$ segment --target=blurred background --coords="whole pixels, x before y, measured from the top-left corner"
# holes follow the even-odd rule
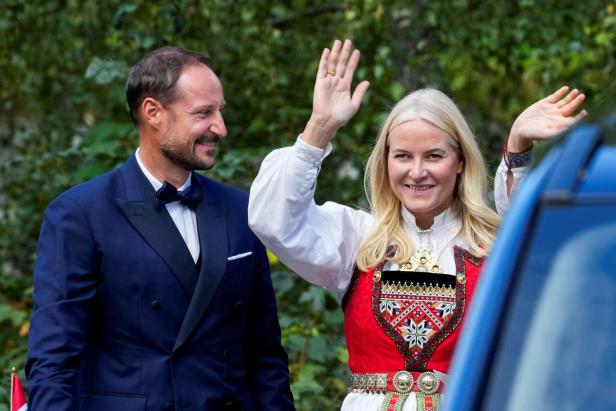
[[[410,90],[434,86],[452,97],[473,126],[492,175],[499,160],[502,143],[515,117],[525,107],[563,85],[580,88],[587,95],[586,110],[599,110],[616,95],[616,3],[612,0],[549,0],[349,1],[179,0],[162,2],[106,0],[0,0],[0,411],[8,410],[9,372],[14,365],[22,377],[31,308],[32,270],[42,214],[48,202],[65,189],[119,165],[137,148],[138,140],[125,106],[124,85],[129,68],[147,52],[166,44],[190,48],[210,56],[223,83],[227,105],[223,113],[229,132],[219,163],[206,175],[248,190],[263,157],[273,148],[292,144],[310,115],[313,83],[320,52],[336,38],[350,38],[363,54],[355,80],[369,80],[372,86],[358,114],[336,137],[333,155],[324,164],[318,184],[317,202],[331,200],[366,208],[362,185],[363,167],[387,110]],[[347,356],[342,329],[342,312],[334,296],[297,278],[270,254],[285,348],[289,353],[294,396],[299,410],[331,410],[339,407],[347,382]]]

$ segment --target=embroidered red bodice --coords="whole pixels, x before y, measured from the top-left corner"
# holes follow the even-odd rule
[[[476,257],[465,249],[455,246],[454,251],[456,266],[455,286],[441,287],[407,285],[381,278],[381,271],[377,269],[356,273],[345,300],[344,330],[349,354],[349,367],[352,373],[379,373],[394,372],[405,369],[411,371],[435,370],[447,373],[458,337],[463,324],[464,313],[468,310],[475,286],[484,260]],[[453,284],[453,275],[449,280]]]

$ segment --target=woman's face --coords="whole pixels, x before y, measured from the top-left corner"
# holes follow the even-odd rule
[[[402,203],[415,217],[418,227],[426,229],[431,227],[435,217],[448,208],[452,203],[457,176],[463,171],[463,164],[455,150],[449,143],[450,139],[447,133],[428,122],[422,119],[418,119],[402,123],[390,131],[388,140],[389,150],[387,163],[389,175],[389,182],[393,192]]]

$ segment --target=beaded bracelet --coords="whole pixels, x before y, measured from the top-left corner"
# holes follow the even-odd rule
[[[508,136],[505,140],[503,148],[503,158],[508,170],[511,171],[512,168],[516,168],[523,167],[530,165],[532,161],[533,157],[532,146],[525,150],[521,152],[510,152],[507,150],[508,140]]]

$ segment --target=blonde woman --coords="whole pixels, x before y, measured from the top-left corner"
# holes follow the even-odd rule
[[[348,393],[342,405],[342,410],[438,410],[452,354],[486,256],[490,250],[500,218],[486,203],[486,170],[475,137],[460,111],[448,97],[436,90],[426,89],[413,92],[396,104],[384,123],[366,167],[365,182],[371,209],[370,213],[329,202],[317,207],[313,198],[321,162],[331,151],[331,138],[357,111],[370,84],[363,80],[352,93],[351,84],[360,56],[348,39],[343,45],[339,40],[322,54],[315,84],[312,116],[294,146],[273,151],[264,161],[250,192],[249,222],[258,237],[288,266],[308,281],[336,293],[342,303],[345,316],[344,327],[352,376]],[[528,162],[533,139],[544,138],[570,125],[577,118],[572,115],[585,98],[581,93],[564,88],[526,109],[515,122],[507,144],[508,150],[497,174],[497,203],[506,207],[508,193],[520,178]]]

